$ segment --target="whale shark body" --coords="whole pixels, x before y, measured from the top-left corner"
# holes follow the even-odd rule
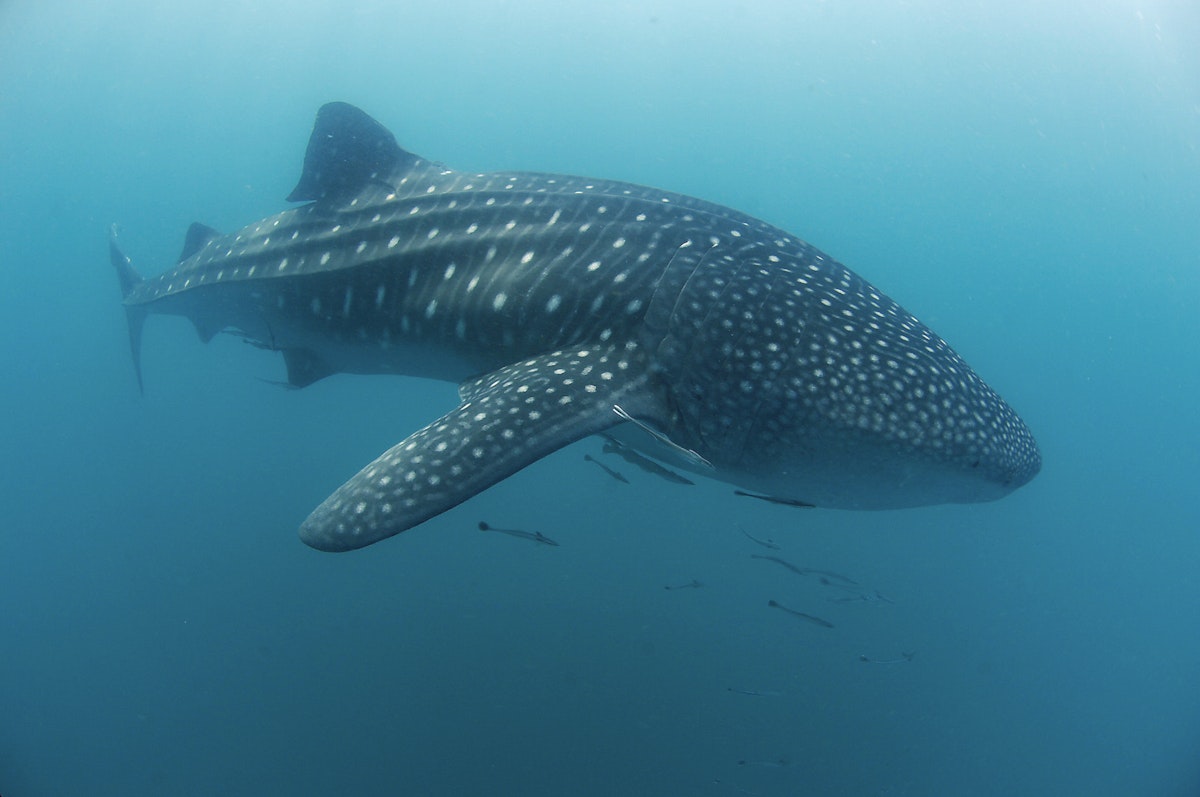
[[[299,527],[304,542],[328,552],[359,548],[418,525],[573,441],[602,431],[663,462],[798,504],[851,509],[876,509],[997,499],[1029,481],[1041,468],[1037,444],[1021,419],[943,340],[866,280],[793,235],[747,215],[690,197],[620,182],[538,173],[463,173],[404,151],[386,128],[353,106],[332,102],[319,109],[299,183],[288,199],[306,203],[227,235],[193,224],[177,266],[143,280],[112,239],[109,251],[122,288],[139,383],[141,326],[151,312],[187,316],[204,341],[225,330],[282,353],[290,385],[301,388],[334,373],[415,375],[459,382],[461,404],[380,455],[323,501]]]

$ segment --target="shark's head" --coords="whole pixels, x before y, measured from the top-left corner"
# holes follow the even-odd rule
[[[663,281],[677,285],[659,317],[653,304],[647,322],[663,383],[669,386],[671,414],[664,429],[673,441],[702,455],[729,480],[774,496],[830,508],[879,509],[995,500],[1029,481],[1040,470],[1041,458],[1033,435],[1015,411],[939,336],[865,279],[802,242],[779,238],[757,251],[743,249],[722,260],[722,242],[690,262],[682,258]],[[789,251],[779,253],[769,247],[779,242]]]
[[[865,509],[992,501],[1003,497],[1030,481],[1041,469],[1041,455],[1032,433],[1014,409],[937,337],[921,328],[927,334],[905,335],[890,340],[890,356],[880,357],[856,375],[855,381],[876,383],[872,392],[861,394],[858,402],[842,405],[831,439],[823,429],[816,435],[830,451],[820,482],[831,495],[823,505]],[[837,385],[826,395],[837,395]]]
[[[844,459],[836,453],[830,457],[822,482],[832,495],[823,505],[865,509],[992,501],[1003,497],[1030,481],[1041,469],[1041,456],[1033,435],[1017,413],[972,371],[966,378],[930,395],[933,383],[904,384],[901,399],[892,400],[885,427],[872,427],[879,417],[873,413],[856,418],[853,429],[843,429],[834,450],[848,452]],[[879,393],[885,403],[893,393]]]

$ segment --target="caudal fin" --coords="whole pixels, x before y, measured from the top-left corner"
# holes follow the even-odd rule
[[[121,250],[117,242],[116,225],[111,225],[110,230],[109,249],[111,262],[117,274],[123,298],[128,297],[131,292],[143,279],[133,267],[130,260]],[[131,352],[140,392],[145,393],[140,360],[141,337],[146,311],[139,305],[125,305],[130,340]]]

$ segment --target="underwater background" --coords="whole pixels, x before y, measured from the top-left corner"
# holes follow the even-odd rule
[[[637,2],[74,2],[0,2],[0,343],[5,380],[0,407],[0,795],[57,795],[1200,795],[1200,420],[1200,7],[1186,0]],[[735,497],[726,484],[672,485],[602,455],[597,438],[570,446],[419,528],[351,555],[320,554],[299,542],[295,529],[313,507],[368,460],[456,404],[454,385],[406,378],[335,376],[299,391],[281,390],[282,358],[225,335],[202,347],[185,319],[154,316],[145,332],[146,395],[139,396],[106,239],[110,222],[144,274],[173,265],[191,221],[230,231],[287,207],[317,107],[330,99],[356,103],[393,131],[402,147],[460,169],[552,171],[626,180],[719,201],[793,231],[866,277],[941,334],[1018,410],[1040,440],[1045,468],[1031,484],[998,503],[870,513],[800,510]],[[798,575],[754,553],[852,577],[861,594]],[[559,548],[477,530],[478,521],[544,532]],[[770,599],[829,620],[829,629],[767,607]],[[609,478],[585,453],[625,473],[630,485]]]

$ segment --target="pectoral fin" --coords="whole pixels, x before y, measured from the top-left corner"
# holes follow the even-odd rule
[[[652,418],[659,401],[650,386],[651,378],[636,347],[614,347],[555,352],[508,366],[460,386],[461,405],[385,452],[327,498],[302,524],[299,537],[307,544],[323,551],[344,551],[362,547],[408,529],[464,501],[529,464],[574,441],[622,422],[613,407],[619,404],[630,413]]]

